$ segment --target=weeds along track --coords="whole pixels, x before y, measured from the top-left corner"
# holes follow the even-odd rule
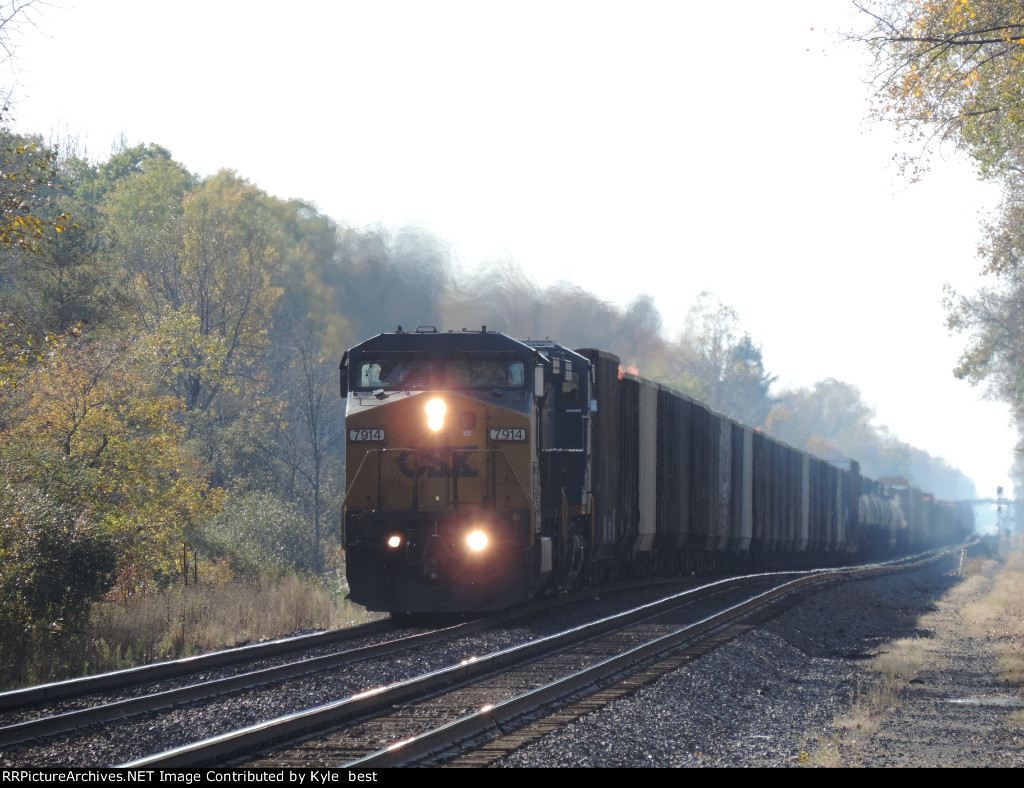
[[[408,763],[437,763],[456,758],[461,766],[483,764],[625,692],[732,637],[820,585],[896,569],[876,566],[823,572],[764,574],[720,581],[666,597],[661,600],[492,653],[466,658],[417,676],[181,747],[123,764],[135,768],[186,766],[204,764],[256,767],[393,766]]]

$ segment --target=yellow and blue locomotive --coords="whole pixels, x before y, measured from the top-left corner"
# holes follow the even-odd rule
[[[441,332],[423,327],[407,332],[383,333],[349,349],[341,364],[342,395],[347,397],[346,450],[347,493],[342,515],[350,598],[369,609],[399,612],[447,612],[497,610],[526,601],[551,581],[567,582],[582,563],[581,539],[569,529],[587,521],[587,445],[589,369],[585,357],[549,342],[526,343],[492,331]]]

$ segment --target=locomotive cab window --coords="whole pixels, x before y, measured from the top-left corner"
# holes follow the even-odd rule
[[[396,358],[387,358],[364,359],[355,369],[354,388],[358,390],[369,390],[382,389],[391,391],[416,389],[421,390],[433,388],[436,380],[436,364],[431,360],[404,357]]]
[[[444,373],[446,385],[457,388],[466,388],[485,389],[489,388],[506,389],[512,388],[519,389],[523,387],[525,382],[525,363],[519,360],[464,358],[446,360],[444,367]]]
[[[367,389],[377,389],[383,387],[380,379],[381,373],[381,369],[380,364],[376,363],[363,364],[361,369],[359,386],[356,388]]]

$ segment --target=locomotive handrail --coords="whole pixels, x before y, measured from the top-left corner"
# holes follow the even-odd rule
[[[370,450],[365,453],[358,466],[352,480],[346,480],[346,485],[348,489],[342,501],[341,508],[344,513],[345,508],[346,510],[348,498],[354,488],[353,482],[359,477],[363,469],[363,467],[371,451],[377,451],[375,450]]]
[[[566,494],[566,490],[563,485],[561,488],[561,517],[562,521],[561,526],[561,536],[563,544],[568,540],[568,500]]]

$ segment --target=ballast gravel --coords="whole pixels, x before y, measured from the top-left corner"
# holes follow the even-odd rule
[[[931,678],[933,685],[914,688],[908,702],[874,734],[859,742],[857,731],[843,733],[848,765],[883,766],[1024,765],[1024,740],[1020,729],[1000,722],[1010,710],[960,703],[953,712],[943,695],[1010,691],[984,683],[995,667],[991,655],[959,629],[945,597],[961,581],[953,558],[930,567],[870,580],[846,582],[811,595],[788,610],[687,665],[493,763],[500,767],[778,767],[814,764],[813,753],[837,737],[836,720],[870,684],[873,675],[863,664],[885,643],[901,638],[936,637],[951,668]],[[216,702],[129,720],[119,727],[10,747],[0,754],[0,767],[112,765],[161,749],[334,698],[444,664],[460,653],[484,653],[572,623],[572,616],[560,615],[478,636],[396,660],[381,661],[259,691],[238,693]],[[595,600],[572,612],[581,619],[612,606],[609,600]],[[945,678],[960,682],[945,687]]]
[[[393,656],[351,664],[337,670],[313,674],[180,707],[133,716],[114,726],[92,726],[91,730],[0,746],[0,769],[25,766],[48,767],[92,767],[124,764],[148,755],[337,700],[374,687],[383,686],[458,663],[462,659],[496,651],[579,624],[590,618],[630,608],[664,595],[655,589],[613,595],[615,600],[594,599],[531,618],[528,622],[476,633]],[[37,715],[37,711],[14,715],[0,715],[0,725],[9,724]],[[100,702],[98,696],[90,696],[90,702]]]
[[[953,668],[940,674],[977,671],[977,647],[964,642],[966,636],[953,622],[938,632],[920,629],[921,618],[940,609],[943,596],[961,580],[953,559],[920,570],[869,580],[848,582],[812,595],[781,615],[666,676],[493,763],[503,767],[775,767],[815,765],[815,756],[837,739],[836,718],[849,710],[858,693],[866,693],[874,674],[863,669],[864,660],[874,655],[883,643],[901,638],[942,637],[944,658],[954,660]],[[998,723],[989,707],[962,704],[947,714],[923,714],[912,720],[916,695],[906,698],[906,708],[859,743],[857,730],[843,732],[845,765],[918,766],[1024,765],[1024,740],[1020,729]],[[973,724],[977,735],[958,744],[951,730]],[[983,682],[989,692],[1007,692]]]

